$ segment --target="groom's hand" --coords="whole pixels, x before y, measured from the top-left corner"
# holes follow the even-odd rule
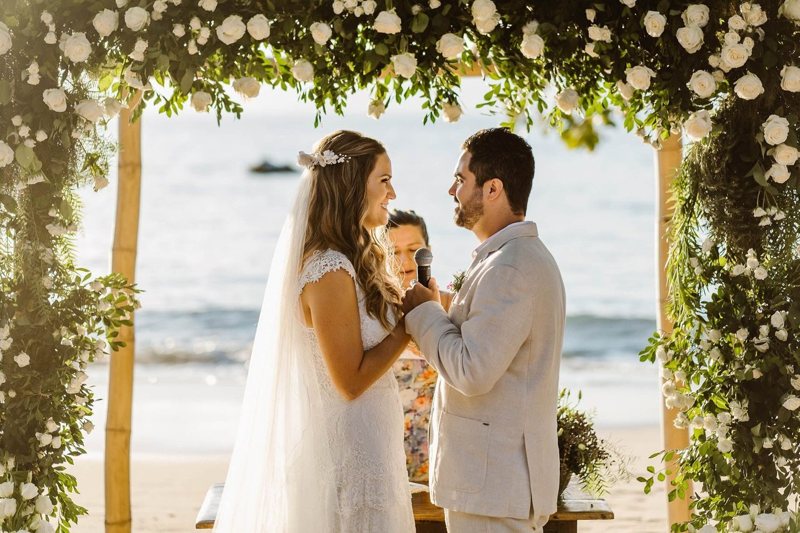
[[[408,289],[407,289],[403,298],[402,306],[404,313],[408,313],[418,306],[429,301],[440,302],[440,295],[437,283],[434,278],[431,277],[428,288],[418,282]]]

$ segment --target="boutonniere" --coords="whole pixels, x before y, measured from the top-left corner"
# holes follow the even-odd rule
[[[447,287],[451,292],[456,293],[459,291],[463,284],[465,279],[465,271],[460,271],[455,274],[452,281],[448,285]]]

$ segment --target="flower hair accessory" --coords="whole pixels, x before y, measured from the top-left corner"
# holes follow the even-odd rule
[[[317,166],[326,167],[324,166],[333,165],[345,162],[349,160],[351,156],[337,154],[330,150],[326,150],[321,152],[306,153],[302,151],[299,152],[297,161],[299,165],[309,169],[312,169]]]

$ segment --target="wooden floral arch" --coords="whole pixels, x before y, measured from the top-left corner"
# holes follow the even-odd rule
[[[189,103],[197,110],[239,115],[243,109],[227,86],[243,97],[255,96],[262,84],[294,90],[321,113],[343,112],[346,96],[357,90],[371,90],[370,114],[379,115],[390,103],[421,96],[428,120],[457,119],[460,76],[479,73],[490,83],[483,106],[499,111],[513,123],[547,117],[573,145],[596,143],[592,123],[622,117],[622,123],[657,148],[661,188],[659,265],[664,265],[659,329],[642,353],[642,360],[658,361],[662,369],[665,412],[664,472],[654,470],[647,487],[663,473],[668,481],[673,530],[746,528],[748,518],[764,531],[795,527],[789,496],[797,494],[800,465],[800,309],[798,305],[798,93],[800,89],[800,1],[567,0],[560,2],[500,0],[87,0],[6,0],[0,7],[0,346],[0,527],[5,530],[52,531],[55,522],[66,532],[83,511],[69,499],[76,482],[61,466],[81,453],[94,398],[86,385],[86,365],[110,348],[113,354],[107,441],[107,531],[130,530],[128,471],[133,350],[134,273],[138,203],[138,114],[148,104],[171,116]],[[120,180],[112,275],[98,278],[75,265],[71,247],[80,212],[75,189],[90,181],[100,190],[107,182],[110,148],[101,126],[121,111]],[[680,133],[693,142],[681,159]]]

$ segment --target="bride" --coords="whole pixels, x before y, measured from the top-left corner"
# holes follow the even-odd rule
[[[391,182],[391,162],[381,143],[351,131],[338,131],[318,141],[313,154],[300,154],[299,161],[305,168],[294,207],[287,219],[276,248],[252,353],[238,434],[215,526],[217,532],[321,533],[414,532],[414,523],[403,448],[403,415],[397,383],[390,369],[409,341],[400,312],[400,284],[389,272],[385,226],[389,218],[388,203],[396,197]]]

